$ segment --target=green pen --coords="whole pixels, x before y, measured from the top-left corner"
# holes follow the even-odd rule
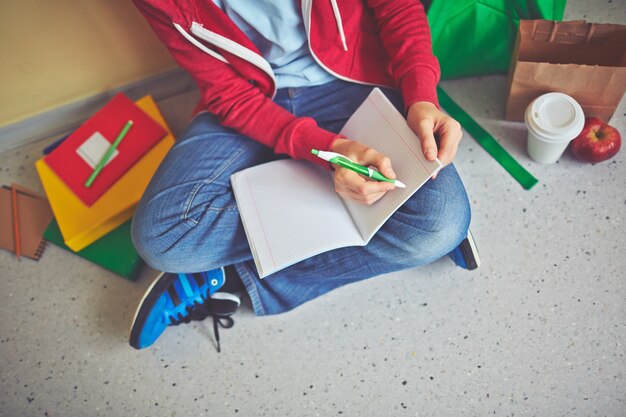
[[[381,174],[379,171],[373,169],[356,163],[345,156],[334,152],[326,151],[320,151],[312,148],[311,153],[322,159],[339,166],[350,170],[378,181],[389,182],[400,188],[406,188],[405,184],[398,180],[390,179]]]
[[[119,144],[125,136],[133,124],[133,120],[128,120],[121,131],[116,139],[113,143],[107,150],[104,155],[94,169],[92,173],[87,180],[84,185],[85,187],[89,188],[93,182],[100,172],[104,167]]]

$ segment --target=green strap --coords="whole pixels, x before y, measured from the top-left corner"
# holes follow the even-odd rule
[[[462,126],[494,159],[527,190],[531,189],[539,181],[518,163],[498,142],[467,113],[456,103],[452,99],[439,85],[437,89],[440,105],[455,119],[459,122]]]

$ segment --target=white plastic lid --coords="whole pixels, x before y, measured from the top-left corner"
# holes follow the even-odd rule
[[[527,108],[525,114],[525,120],[528,129],[533,131],[534,134],[544,141],[558,143],[572,140],[581,133],[585,120],[583,111],[580,105],[570,96],[562,93],[547,93],[534,100]]]

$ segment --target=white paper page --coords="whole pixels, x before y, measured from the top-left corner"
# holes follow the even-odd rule
[[[336,192],[329,172],[308,162],[285,159],[256,166],[231,175],[231,181],[244,227],[254,258],[257,269],[261,278],[304,259],[336,248],[365,244],[359,232],[342,201]]]
[[[422,152],[419,140],[407,124],[406,120],[395,108],[379,89],[374,89],[364,102],[347,122],[341,132],[347,138],[361,142],[368,145],[389,157],[397,177],[401,181],[407,185],[405,189],[398,188],[389,192],[382,198],[370,206],[350,200],[344,201],[365,241],[369,242],[371,238],[391,215],[442,166],[438,160],[431,162],[426,160]]]
[[[111,143],[99,132],[95,132],[76,149],[77,154],[92,168],[95,169],[95,168],[111,146]],[[119,153],[119,152],[116,148],[107,161],[104,166],[108,165]]]

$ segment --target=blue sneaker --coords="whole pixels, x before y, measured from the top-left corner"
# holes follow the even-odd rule
[[[456,264],[461,267],[468,270],[472,270],[476,269],[480,266],[481,262],[476,244],[471,232],[468,229],[467,236],[459,245],[456,249],[452,251],[449,255]]]
[[[137,309],[132,324],[129,341],[130,345],[138,350],[151,346],[168,326],[188,323],[193,320],[202,320],[210,316],[212,317],[218,352],[220,348],[218,327],[229,328],[233,326],[234,322],[230,316],[236,311],[240,304],[239,295],[219,291],[224,285],[226,281],[225,268],[221,268],[201,273],[183,274],[163,273],[159,275],[147,290]]]

